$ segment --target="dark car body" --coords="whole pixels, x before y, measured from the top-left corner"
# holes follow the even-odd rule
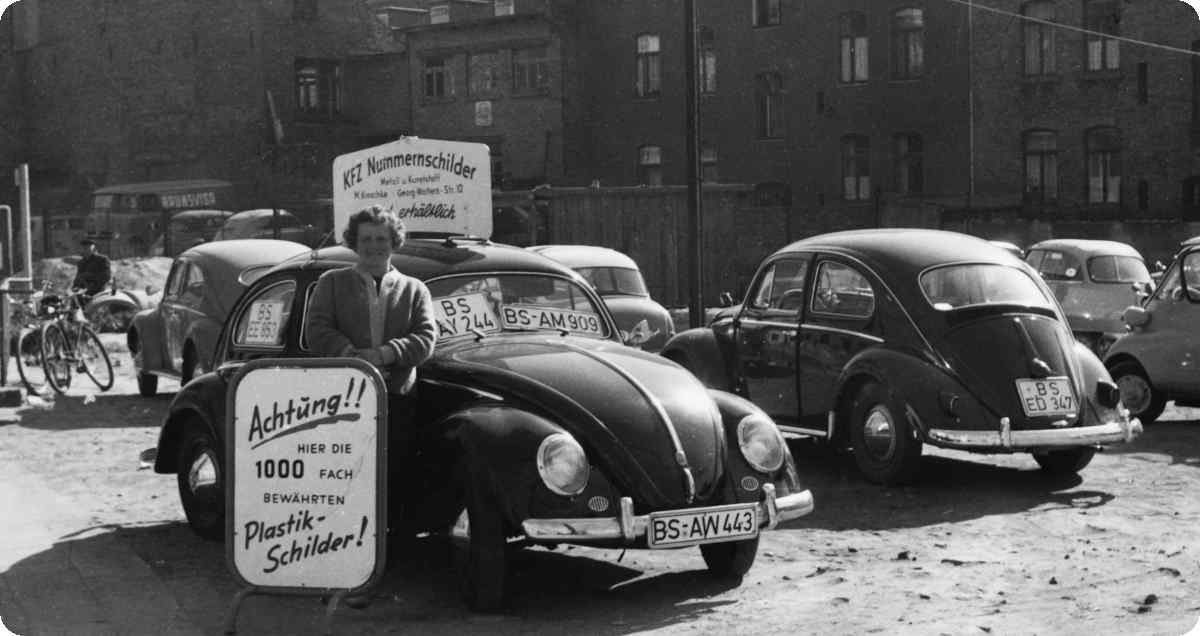
[[[604,299],[617,323],[625,343],[656,353],[676,331],[669,312],[660,304],[651,298],[636,262],[621,252],[604,247],[585,245],[540,245],[527,248],[566,265],[583,276]]]
[[[1138,301],[1135,285],[1150,284],[1151,276],[1140,253],[1130,245],[1116,241],[1073,239],[1054,239],[1037,243],[1030,248],[1025,259],[1044,279],[1057,298],[1077,338],[1101,356],[1113,342],[1127,331],[1121,317],[1125,308]]]
[[[314,227],[302,221],[288,210],[280,209],[261,208],[240,211],[225,219],[223,224],[212,237],[213,241],[240,239],[278,239],[291,241],[314,247],[321,237]]]
[[[680,332],[662,352],[692,370],[706,385],[737,392],[758,404],[787,432],[826,438],[853,448],[860,468],[870,480],[898,484],[914,477],[923,444],[980,452],[1031,452],[1047,470],[1075,471],[1087,464],[1095,445],[1127,441],[1141,428],[1120,408],[1111,379],[1097,357],[1072,337],[1063,314],[1043,281],[1016,256],[983,240],[951,232],[899,229],[840,232],[801,240],[778,251],[763,261],[738,312],[704,328]],[[1055,393],[1053,405],[1037,392]]]
[[[261,240],[237,240],[202,244],[185,251],[176,258],[167,277],[161,301],[155,307],[141,311],[135,315],[127,332],[127,342],[135,363],[141,395],[150,396],[157,392],[157,377],[164,376],[187,382],[198,372],[212,368],[212,358],[226,317],[245,286],[239,278],[246,270],[277,264],[308,249],[304,245],[289,241]]]
[[[421,485],[405,487],[396,504],[418,511],[417,529],[443,533],[469,519],[466,597],[474,607],[488,609],[498,604],[503,584],[505,538],[522,535],[530,543],[647,547],[652,515],[741,503],[757,510],[761,528],[808,513],[812,507],[811,494],[799,486],[792,460],[777,428],[756,406],[731,394],[707,389],[681,367],[661,357],[621,344],[606,306],[578,274],[556,262],[521,249],[474,239],[410,240],[391,259],[397,270],[425,281],[433,294],[440,334],[434,356],[418,369],[416,418]],[[226,391],[232,373],[245,361],[260,357],[310,357],[303,326],[308,298],[320,273],[354,263],[357,256],[346,247],[333,247],[295,258],[264,273],[245,293],[231,312],[216,352],[217,370],[195,378],[172,401],[160,435],[156,471],[179,474],[181,496],[194,529],[210,537],[221,527],[222,508],[197,504],[196,475],[206,474],[210,488],[220,490],[226,433]],[[579,446],[589,467],[583,489],[555,491],[540,459],[548,440]],[[701,545],[711,571],[739,577],[752,564],[758,537]],[[284,302],[287,316],[268,345],[243,343],[244,323],[260,298]],[[743,449],[750,436],[777,450],[779,466],[753,465]],[[580,319],[521,332],[521,311],[534,316],[539,310]],[[193,452],[186,440],[201,438],[209,454]],[[493,561],[479,562],[491,546]]]
[[[1180,406],[1200,406],[1200,373],[1196,370],[1200,357],[1200,236],[1183,242],[1179,252],[1164,272],[1156,288],[1141,304],[1127,307],[1122,317],[1130,332],[1116,340],[1106,353],[1105,363],[1120,388],[1123,401],[1133,414],[1146,423],[1153,422],[1164,410],[1167,401],[1173,400]]]

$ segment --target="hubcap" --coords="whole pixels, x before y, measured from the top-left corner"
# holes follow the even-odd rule
[[[892,421],[892,416],[886,407],[881,405],[875,405],[868,413],[863,426],[864,440],[867,452],[872,456],[878,459],[886,459],[891,456],[895,446],[895,428]]]
[[[1130,411],[1136,414],[1140,414],[1148,408],[1150,401],[1151,389],[1146,381],[1138,375],[1124,375],[1117,379],[1121,400]]]
[[[188,479],[189,489],[194,495],[201,496],[207,491],[216,487],[218,482],[218,471],[215,459],[211,451],[205,451],[195,458],[189,470]]]

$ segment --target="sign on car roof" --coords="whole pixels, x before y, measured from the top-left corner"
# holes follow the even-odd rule
[[[492,231],[491,172],[488,146],[484,144],[405,137],[392,142],[339,156],[333,161],[333,180],[335,235],[340,239],[351,215],[374,204],[390,209],[404,222],[408,231],[490,237]]]

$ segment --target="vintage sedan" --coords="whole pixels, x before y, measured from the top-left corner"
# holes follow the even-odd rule
[[[1200,376],[1197,372],[1197,363],[1200,359],[1200,237],[1183,242],[1181,249],[1169,267],[1165,270],[1158,286],[1142,304],[1128,307],[1122,317],[1130,332],[1119,339],[1107,352],[1105,363],[1120,389],[1122,400],[1132,413],[1149,425],[1162,414],[1168,399],[1181,406],[1200,406]]]
[[[885,484],[905,483],[915,477],[924,444],[984,453],[1029,452],[1045,471],[1073,474],[1089,463],[1097,446],[1128,441],[1142,429],[1120,404],[1118,389],[1097,357],[1071,336],[1067,321],[1047,286],[1029,267],[1003,249],[968,235],[932,230],[887,229],[841,232],[803,239],[772,254],[761,265],[738,312],[706,327],[681,332],[661,352],[691,370],[708,386],[735,392],[756,402],[787,432],[821,438],[850,449],[866,479]]]
[[[603,247],[586,245],[540,245],[527,248],[564,264],[578,272],[604,299],[616,321],[623,340],[626,344],[657,353],[675,332],[674,324],[668,311],[652,299],[638,265],[628,256],[618,251]]]
[[[185,384],[197,374],[211,368],[212,356],[226,316],[245,287],[244,273],[277,264],[290,257],[307,250],[306,246],[290,241],[260,240],[236,240],[202,244],[185,251],[176,258],[168,275],[160,304],[135,315],[126,334],[127,343],[134,362],[140,395],[148,397],[157,393],[159,375],[174,378]]]
[[[698,545],[711,573],[739,580],[756,559],[759,531],[810,512],[812,495],[802,488],[781,432],[759,407],[732,394],[707,389],[684,369],[664,358],[622,344],[607,306],[578,274],[555,261],[521,249],[472,238],[411,239],[391,259],[397,270],[424,279],[433,295],[439,334],[435,355],[419,369],[416,418],[421,483],[393,484],[391,502],[417,512],[409,530],[459,538],[464,597],[473,608],[489,610],[500,606],[504,595],[508,539],[521,537],[527,545],[568,543],[631,548],[674,548]],[[224,530],[226,395],[231,376],[243,362],[256,358],[311,356],[303,328],[308,299],[321,272],[355,263],[355,253],[341,245],[296,257],[268,271],[243,294],[231,313],[216,351],[217,370],[197,377],[174,397],[161,430],[155,470],[175,474],[188,522],[200,535],[218,539]],[[268,327],[248,327],[260,305],[283,306],[282,319]]]
[[[1054,239],[1037,243],[1030,248],[1025,260],[1043,277],[1062,307],[1076,337],[1101,357],[1114,341],[1126,332],[1121,316],[1125,308],[1138,302],[1135,286],[1151,284],[1151,275],[1140,253],[1128,244],[1106,240]]]

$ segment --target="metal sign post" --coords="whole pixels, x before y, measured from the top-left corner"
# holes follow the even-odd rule
[[[230,418],[226,443],[226,557],[234,578],[243,588],[235,597],[226,625],[226,634],[236,633],[236,621],[241,602],[252,594],[333,595],[326,611],[325,634],[330,634],[333,614],[345,594],[371,589],[382,575],[385,562],[387,422],[386,389],[378,370],[361,360],[348,358],[258,359],[244,365],[231,380],[227,410]],[[270,306],[250,309],[263,317],[263,325],[273,320]],[[252,319],[247,338],[252,336],[257,319]]]

